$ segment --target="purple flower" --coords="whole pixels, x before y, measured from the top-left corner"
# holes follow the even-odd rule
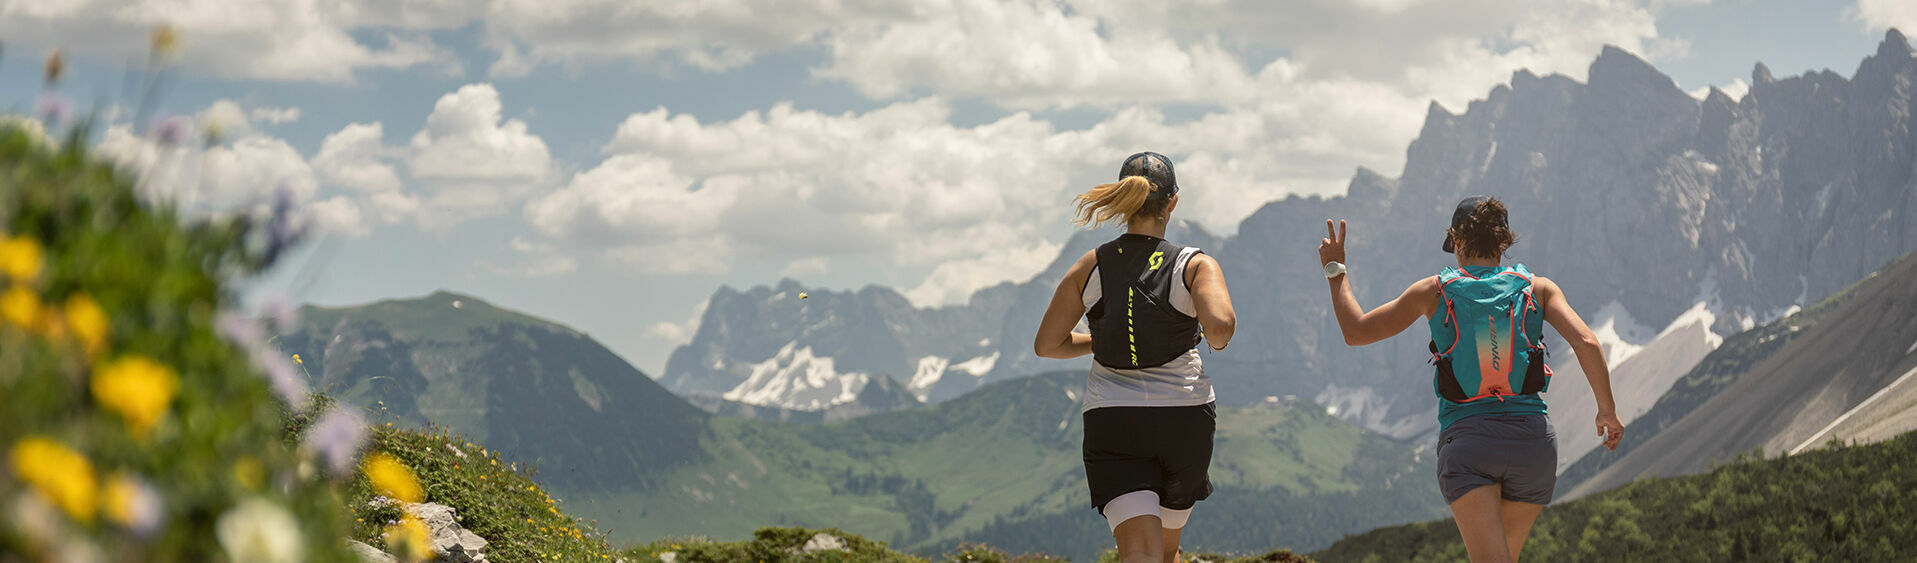
[[[216,332],[234,344],[239,346],[251,354],[256,354],[258,349],[264,344],[264,334],[258,323],[246,317],[228,312],[221,312],[216,317],[215,324]]]
[[[275,197],[267,224],[267,249],[264,259],[267,264],[275,263],[282,253],[300,242],[306,236],[307,228],[306,221],[294,210],[295,204],[293,190],[283,181],[275,191]]]
[[[55,91],[50,90],[42,93],[37,104],[37,114],[42,122],[48,125],[55,125],[64,124],[71,116],[73,112],[73,103],[65,96]]]
[[[289,359],[274,352],[273,354],[255,354],[254,359],[255,365],[265,372],[275,394],[295,410],[304,410],[310,400],[305,379],[293,365]]]
[[[187,136],[187,123],[185,119],[178,116],[164,116],[155,119],[148,128],[155,139],[165,146],[179,146]]]
[[[216,316],[215,327],[219,334],[247,352],[253,366],[266,374],[274,393],[296,410],[304,409],[310,400],[304,375],[291,362],[288,358],[266,343],[262,327],[254,320],[228,312],[221,312]]]
[[[295,330],[298,319],[298,312],[292,301],[282,294],[272,294],[261,301],[261,312],[263,317],[272,321],[277,332],[284,334]]]
[[[350,476],[355,469],[354,465],[359,451],[367,438],[367,429],[363,420],[351,410],[336,405],[331,407],[313,424],[304,441],[305,447],[319,455],[335,477]]]

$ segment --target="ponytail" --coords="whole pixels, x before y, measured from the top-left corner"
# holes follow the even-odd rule
[[[1132,217],[1144,214],[1158,214],[1163,212],[1169,199],[1149,199],[1155,187],[1145,176],[1128,176],[1115,183],[1100,185],[1074,197],[1076,208],[1074,222],[1082,226],[1095,227],[1116,219],[1129,221]]]

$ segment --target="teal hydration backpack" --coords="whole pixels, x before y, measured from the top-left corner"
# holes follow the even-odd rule
[[[1454,403],[1469,403],[1493,396],[1502,402],[1507,395],[1534,395],[1547,390],[1552,372],[1544,361],[1546,354],[1541,335],[1543,316],[1532,295],[1532,274],[1523,264],[1503,268],[1471,267],[1478,273],[1448,267],[1439,274],[1443,308],[1430,318],[1433,339],[1430,345],[1436,370],[1433,387],[1439,396]]]

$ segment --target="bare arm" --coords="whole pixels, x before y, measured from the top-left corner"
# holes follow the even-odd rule
[[[1349,284],[1349,273],[1329,280],[1333,309],[1346,344],[1360,346],[1384,340],[1405,330],[1419,318],[1430,314],[1436,308],[1436,277],[1426,278],[1412,284],[1398,297],[1369,312],[1363,310]],[[1332,221],[1327,220],[1328,238],[1322,240],[1319,249],[1321,264],[1333,261],[1343,262],[1345,258],[1346,225],[1340,220],[1334,232]]]
[[[1545,320],[1567,340],[1590,384],[1598,407],[1596,423],[1598,431],[1608,449],[1615,450],[1621,439],[1623,426],[1617,417],[1608,368],[1600,342],[1568,303],[1559,287],[1548,278],[1538,277],[1534,281],[1538,301],[1542,304]]]
[[[1235,314],[1220,266],[1209,255],[1199,254],[1189,261],[1185,273],[1185,281],[1191,292],[1194,307],[1208,345],[1215,351],[1225,349],[1234,335],[1236,321]]]
[[[1043,316],[1034,341],[1034,351],[1039,357],[1062,359],[1072,358],[1092,353],[1091,338],[1089,334],[1071,332],[1085,312],[1082,296],[1083,289],[1096,262],[1096,251],[1088,251],[1067,272],[1061,280],[1049,305]]]

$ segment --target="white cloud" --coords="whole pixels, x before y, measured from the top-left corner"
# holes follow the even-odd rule
[[[422,178],[466,180],[534,180],[545,176],[550,165],[550,154],[543,140],[527,132],[527,123],[516,119],[502,121],[502,104],[497,90],[491,84],[471,84],[444,96],[437,101],[425,127],[412,138],[411,145],[414,152],[409,163],[413,175]]]
[[[243,134],[224,144],[202,147],[196,143],[169,144],[148,136],[137,135],[127,124],[109,126],[97,148],[104,155],[141,174],[140,190],[148,197],[176,202],[188,210],[226,210],[265,201],[283,189],[298,202],[308,201],[317,192],[318,183],[313,170],[299,153],[282,139],[254,134]],[[186,132],[181,135],[188,139],[197,139],[197,134]],[[179,125],[189,130],[191,125]]]
[[[380,122],[350,124],[339,131],[326,136],[312,163],[326,183],[354,190],[374,193],[397,191],[403,186],[395,167],[387,161],[393,152],[383,145],[384,128]]]
[[[560,249],[548,243],[531,240],[521,237],[514,237],[509,244],[517,257],[504,264],[493,261],[481,261],[481,267],[495,274],[513,277],[548,277],[571,273],[577,269],[577,261]]]
[[[1699,100],[1707,99],[1711,89],[1716,88],[1722,91],[1733,100],[1741,99],[1749,90],[1750,84],[1741,78],[1733,78],[1728,83],[1721,85],[1707,85],[1699,87],[1686,92],[1692,97]]]
[[[905,292],[905,296],[918,307],[929,307],[962,303],[979,289],[1005,282],[1019,282],[1032,275],[1032,271],[1017,271],[1003,267],[1005,263],[1020,264],[1047,264],[1056,257],[1062,245],[1045,241],[1032,241],[1022,246],[1005,249],[991,254],[945,262],[936,267],[920,285]]]
[[[118,61],[147,54],[150,29],[163,24],[174,25],[180,34],[179,61],[197,71],[224,77],[295,81],[350,82],[359,70],[452,64],[451,55],[424,36],[405,30],[404,22],[368,22],[349,17],[348,3],[317,0],[274,0],[238,2],[219,0],[15,0],[0,7],[0,35],[6,36],[10,45],[68,48],[72,52]],[[353,33],[385,29],[378,40],[362,41]],[[382,2],[365,2],[372,7]]]
[[[302,114],[301,108],[295,107],[255,107],[249,111],[248,115],[252,120],[276,125],[295,122],[299,120]]]
[[[404,146],[387,145],[383,123],[352,123],[325,138],[311,163],[324,184],[352,192],[371,218],[386,223],[410,222],[427,231],[443,231],[459,223],[515,210],[529,195],[547,187],[553,163],[544,140],[529,132],[525,121],[502,118],[503,106],[496,89],[489,84],[470,84],[438,99],[424,126]]]
[[[506,45],[492,71],[495,76],[509,76],[535,63],[571,64],[626,59],[655,66],[681,64],[707,70],[738,68],[761,54],[810,44],[831,29],[877,18],[900,19],[912,16],[919,9],[909,4],[882,0],[719,0],[696,2],[632,2],[621,0],[573,0],[558,2],[538,0],[495,0],[484,17],[487,32]]]
[[[1858,0],[1851,11],[1855,18],[1863,22],[1868,30],[1875,32],[1895,27],[1908,34],[1917,32],[1917,4],[1906,0]]]
[[[672,345],[683,344],[690,341],[697,333],[704,315],[711,302],[709,298],[695,305],[687,319],[680,323],[666,322],[658,322],[648,327],[645,333],[646,337],[663,341]]]
[[[307,212],[321,233],[349,237],[363,237],[370,234],[370,230],[362,216],[359,206],[350,198],[343,196],[335,196],[324,200],[313,202],[306,207]]]
[[[824,274],[830,270],[829,261],[824,257],[815,256],[791,261],[779,271],[779,277],[800,279]]]

